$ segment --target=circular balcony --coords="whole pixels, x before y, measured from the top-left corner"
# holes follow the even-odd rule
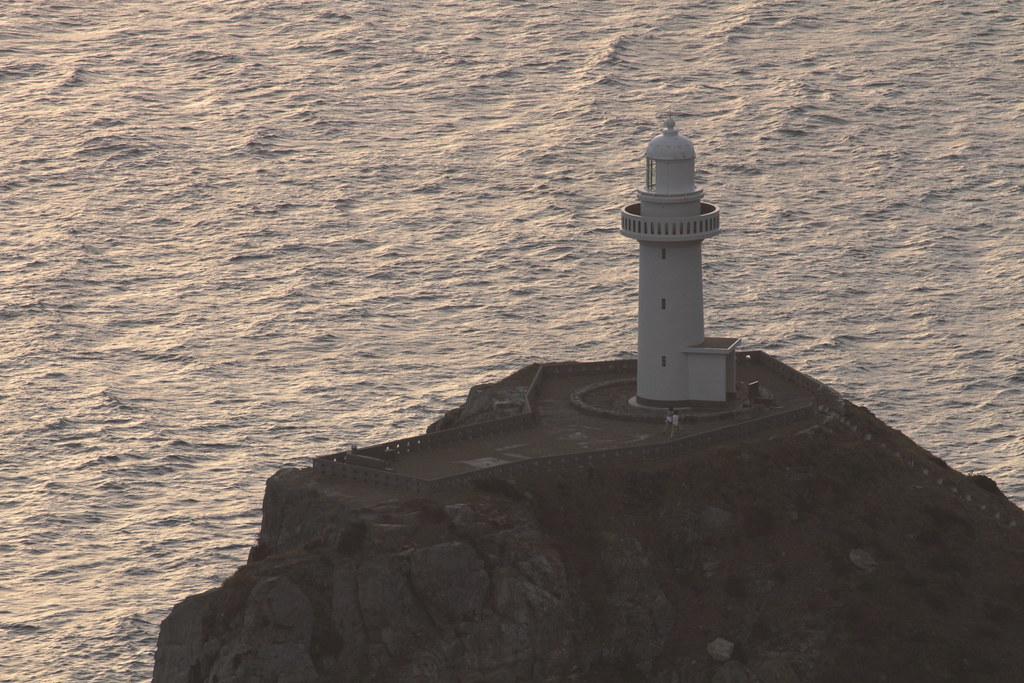
[[[702,240],[719,234],[720,230],[719,222],[720,214],[717,206],[701,201],[701,214],[697,216],[673,217],[648,217],[640,215],[641,207],[640,203],[631,204],[621,209],[621,221],[620,234],[640,241],[669,242],[677,242]]]

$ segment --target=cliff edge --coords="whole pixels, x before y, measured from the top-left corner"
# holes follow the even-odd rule
[[[161,627],[154,676],[157,683],[215,681],[432,681],[442,682],[587,681],[725,682],[1024,681],[1019,645],[1024,639],[1024,515],[988,478],[961,475],[859,406],[846,403],[845,418],[795,425],[678,458],[632,461],[477,482],[470,487],[429,497],[395,494],[380,502],[362,502],[354,484],[315,476],[309,469],[281,470],[267,481],[262,531],[248,562],[220,587],[177,604]]]

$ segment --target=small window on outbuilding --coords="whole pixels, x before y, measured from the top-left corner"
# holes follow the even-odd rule
[[[656,163],[654,159],[648,158],[646,160],[646,190],[653,192],[656,188]]]

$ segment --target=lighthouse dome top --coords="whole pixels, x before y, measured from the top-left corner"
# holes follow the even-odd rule
[[[670,117],[666,121],[666,127],[662,133],[652,139],[648,145],[645,154],[645,158],[663,161],[695,159],[695,153],[693,143],[685,136],[676,131],[674,118]]]

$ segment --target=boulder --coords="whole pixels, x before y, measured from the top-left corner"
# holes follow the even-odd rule
[[[708,644],[707,649],[708,653],[715,661],[722,662],[726,662],[731,659],[734,649],[734,643],[723,638],[719,637]]]

